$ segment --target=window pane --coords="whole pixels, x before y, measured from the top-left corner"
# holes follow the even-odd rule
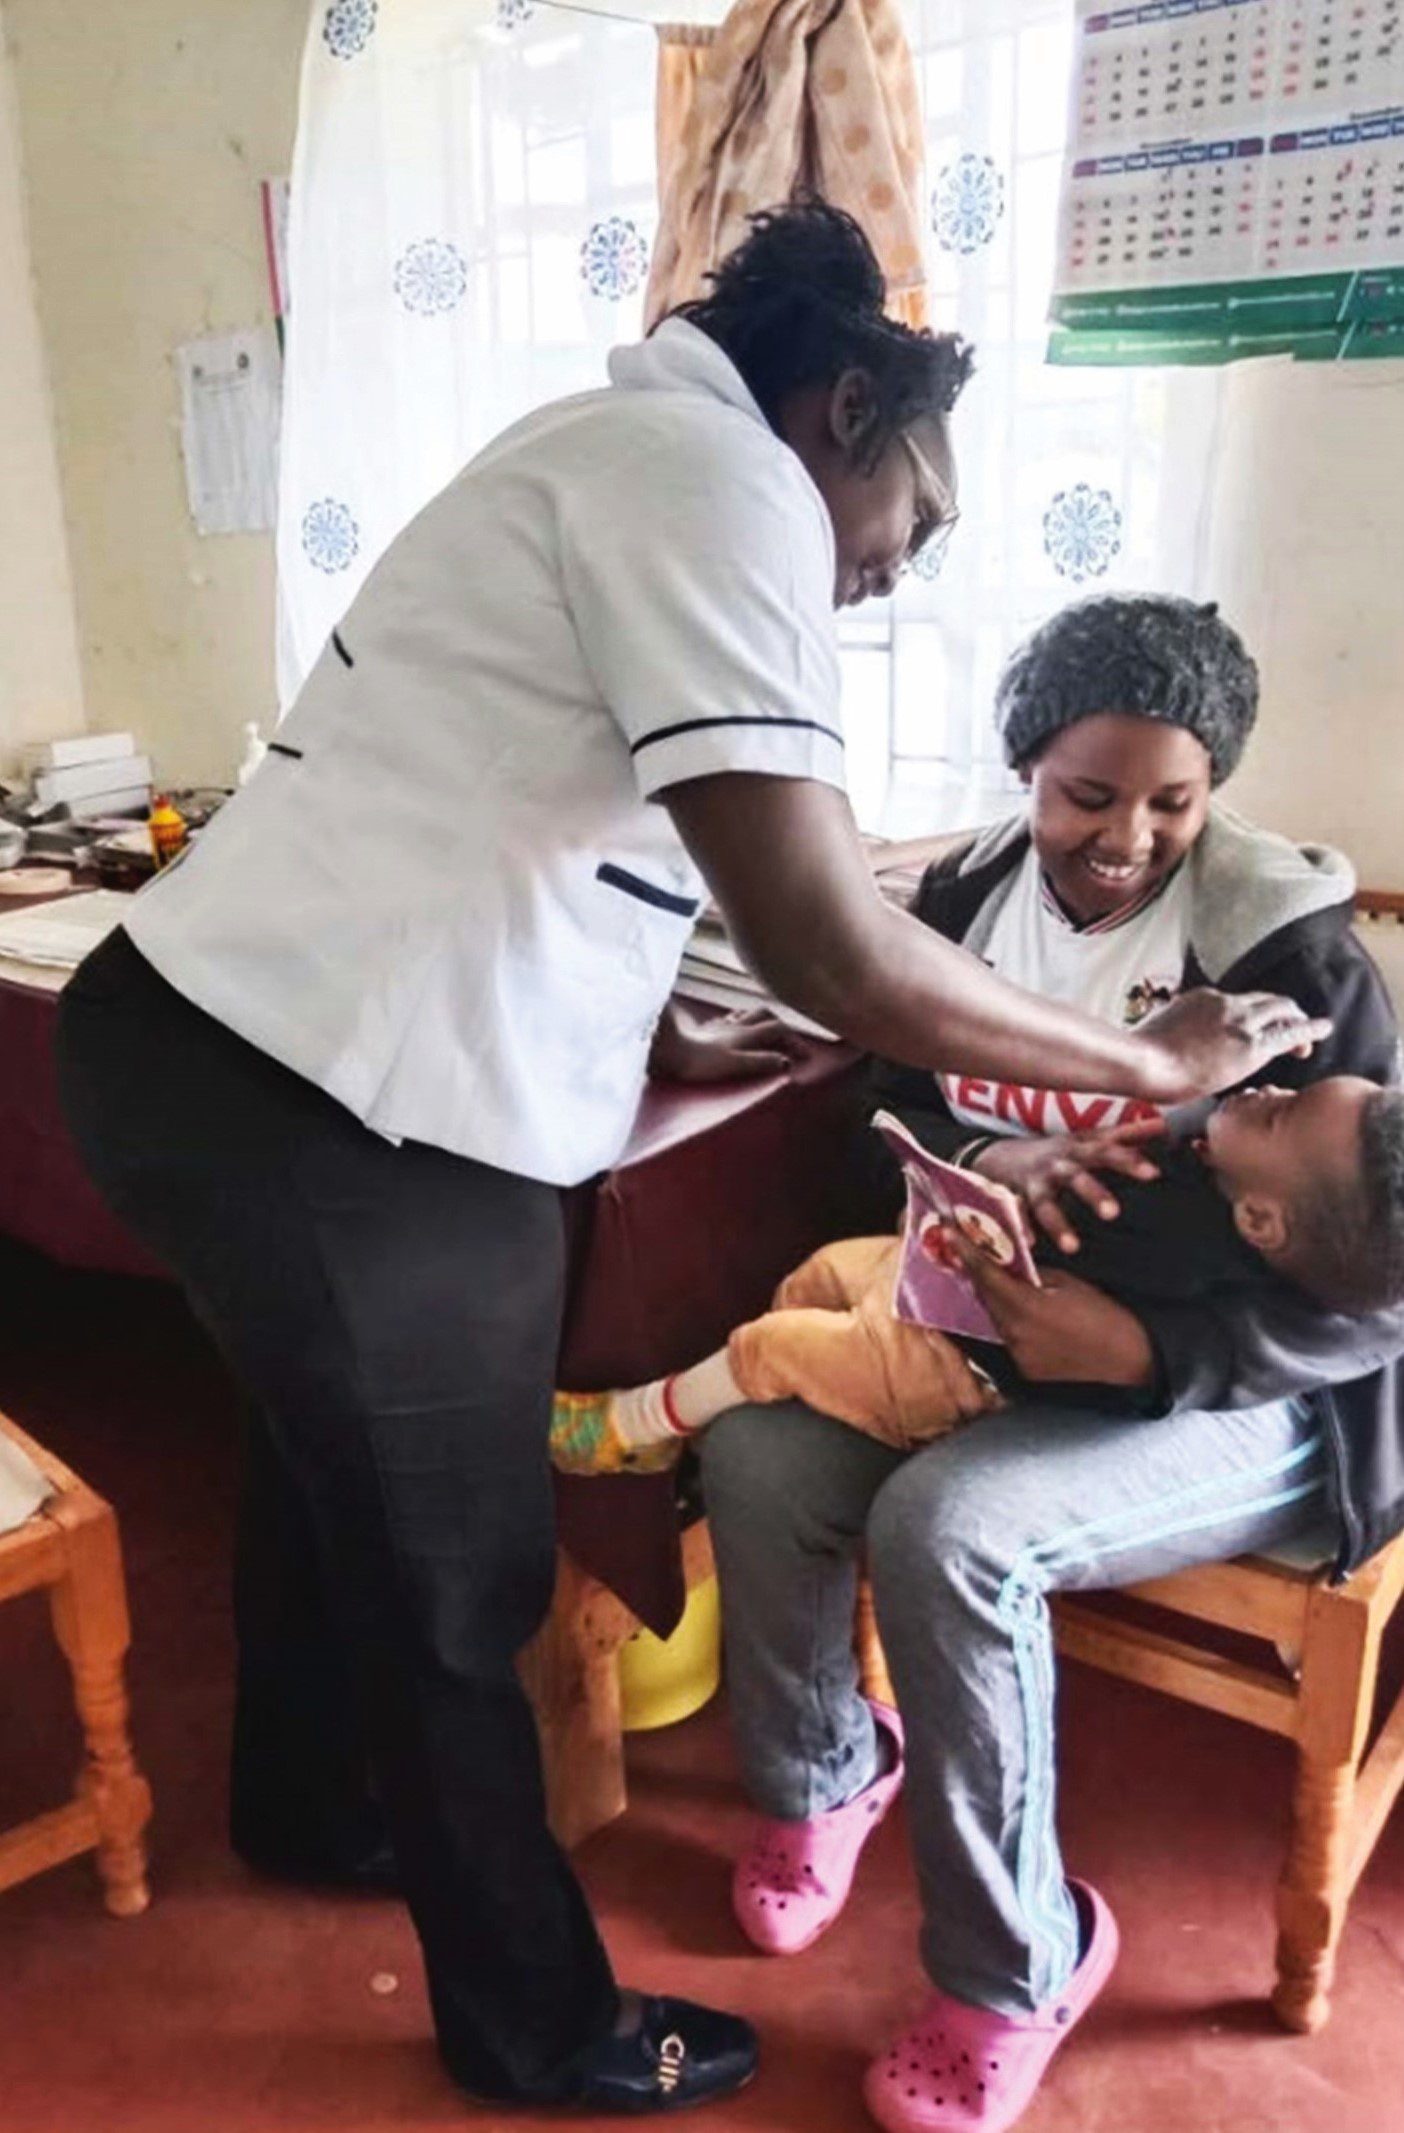
[[[848,644],[842,648],[843,706],[848,790],[860,827],[875,828],[880,824],[889,777],[891,660],[886,642],[878,645]]]
[[[934,324],[959,328],[976,346],[976,373],[953,418],[963,517],[938,576],[930,583],[909,575],[891,604],[893,775],[886,825],[913,832],[950,820],[973,820],[1008,809],[1012,791],[991,718],[995,685],[1010,651],[1033,626],[1067,602],[1106,586],[1156,583],[1164,550],[1165,387],[1160,373],[1053,369],[1044,362],[1073,41],[1073,11],[1067,0],[905,0],[926,130],[929,286]],[[1061,513],[1078,515],[1077,540],[1057,539]]]
[[[927,621],[907,623],[897,631],[894,642],[895,673],[893,751],[895,757],[938,759],[948,754],[947,696],[949,683],[945,636],[939,624]]]

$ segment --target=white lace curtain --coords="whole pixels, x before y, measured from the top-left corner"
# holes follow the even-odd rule
[[[290,296],[278,529],[280,693],[285,706],[366,572],[396,531],[489,438],[541,402],[602,383],[607,348],[641,332],[641,293],[655,217],[654,86],[657,41],[651,28],[520,0],[315,0],[305,52],[289,221]]]
[[[985,818],[1007,803],[1010,782],[999,761],[990,708],[999,666],[1022,635],[1069,599],[1100,588],[1196,589],[1207,454],[1217,386],[1208,378],[1148,370],[1057,370],[1044,362],[1072,49],[1072,0],[904,0],[925,119],[928,255],[934,321],[957,326],[975,344],[977,372],[956,413],[962,521],[935,578],[916,568],[884,610],[844,618],[850,691],[863,716],[850,721],[859,816],[901,835]]]
[[[364,574],[394,532],[485,439],[543,400],[601,383],[606,348],[639,332],[641,288],[656,217],[653,119],[656,42],[650,26],[523,0],[317,0],[306,45],[289,240],[291,299],[279,528],[280,680],[287,701]],[[1042,362],[1071,47],[1071,0],[905,0],[926,119],[929,260],[936,320],[957,325],[978,345],[978,374],[957,415],[962,521],[937,580],[909,577],[892,601],[844,621],[854,799],[863,821],[904,832],[987,813],[1003,788],[988,717],[994,675],[1017,636],[1072,595],[1099,586],[1192,584],[1213,384],[1156,372],[1052,369]]]

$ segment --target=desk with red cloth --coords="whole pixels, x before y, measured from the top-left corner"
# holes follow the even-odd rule
[[[855,1082],[851,1053],[818,1045],[779,1080],[712,1088],[649,1087],[626,1152],[606,1176],[566,1195],[571,1271],[558,1382],[581,1392],[638,1383],[696,1360],[722,1342],[733,1325],[765,1308],[779,1278],[834,1232],[826,1188]],[[53,1051],[59,986],[7,974],[0,964],[0,1231],[76,1268],[162,1278],[162,1269],[105,1207],[83,1172],[62,1120]],[[560,1541],[578,1566],[610,1588],[644,1624],[665,1635],[680,1616],[685,1590],[671,1475],[651,1477],[557,1478]]]

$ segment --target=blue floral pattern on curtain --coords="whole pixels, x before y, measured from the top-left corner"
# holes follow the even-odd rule
[[[436,238],[415,241],[399,256],[394,269],[394,289],[405,310],[423,316],[437,315],[453,310],[463,299],[467,286],[467,266],[455,244]]]
[[[322,34],[327,48],[334,57],[349,61],[363,50],[375,31],[378,0],[334,0],[325,13]]]
[[[1122,517],[1110,492],[1079,481],[1069,490],[1057,492],[1043,516],[1044,547],[1056,571],[1076,583],[1104,575],[1121,547]]]
[[[965,152],[942,170],[931,197],[931,223],[939,244],[944,250],[967,256],[989,244],[1004,213],[1005,181],[992,156]]]
[[[315,568],[327,574],[340,573],[349,567],[359,551],[359,528],[349,508],[339,500],[324,497],[309,506],[302,519],[301,538],[304,551]]]
[[[581,275],[593,295],[615,301],[633,294],[641,287],[648,269],[649,247],[641,232],[631,220],[615,215],[593,223],[581,246]]]

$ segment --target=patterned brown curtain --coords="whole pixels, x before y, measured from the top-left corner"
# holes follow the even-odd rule
[[[869,236],[888,282],[890,314],[916,326],[928,321],[920,234],[921,126],[912,61],[895,0],[740,0],[716,31],[683,26],[660,30],[657,129],[661,218],[648,289],[646,320],[650,326],[672,307],[703,292],[704,276],[742,237],[747,215],[810,191],[853,214]]]

